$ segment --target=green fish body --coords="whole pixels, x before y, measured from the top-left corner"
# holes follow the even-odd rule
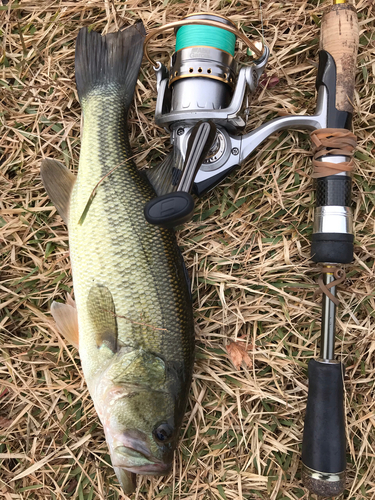
[[[96,409],[103,425],[117,476],[128,494],[134,487],[134,473],[149,474],[165,474],[170,470],[190,387],[194,353],[194,329],[191,301],[182,258],[173,231],[148,224],[143,216],[144,205],[156,195],[147,178],[139,173],[133,161],[127,133],[127,114],[133,95],[142,56],[144,33],[143,26],[138,23],[124,31],[102,37],[99,33],[80,30],[76,47],[76,81],[84,119],[83,133],[78,175],[75,181],[52,160],[46,160],[42,167],[42,178],[48,192],[68,224],[69,240],[76,308],[72,305],[53,304],[52,310],[59,326],[67,314],[78,317],[79,349],[84,375]],[[60,186],[64,192],[56,194]]]

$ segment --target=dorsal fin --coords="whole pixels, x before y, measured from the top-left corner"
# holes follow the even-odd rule
[[[60,332],[66,339],[71,344],[78,349],[79,345],[78,318],[77,311],[75,303],[70,296],[67,300],[67,304],[65,304],[54,301],[51,306],[51,313],[56,323],[57,327]]]
[[[65,223],[68,223],[69,207],[71,194],[76,178],[63,164],[58,161],[50,159],[43,159],[41,166],[41,177],[45,188],[51,200],[55,206],[58,212],[63,219]]]
[[[114,304],[112,295],[110,291],[106,286],[95,284],[90,289],[87,300],[87,305],[88,311],[94,324],[96,335],[96,342],[98,347],[100,347],[104,344],[115,353],[117,350],[117,323]]]

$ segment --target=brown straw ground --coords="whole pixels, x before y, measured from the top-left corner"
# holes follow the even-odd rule
[[[319,269],[309,260],[314,200],[311,177],[311,145],[306,132],[284,131],[264,141],[251,157],[220,186],[196,202],[195,219],[180,230],[178,236],[191,278],[196,322],[196,364],[188,408],[172,473],[166,478],[139,477],[135,499],[150,499],[262,499],[279,500],[310,498],[301,483],[301,441],[307,393],[307,363],[318,354],[321,307],[313,299]],[[72,289],[67,230],[43,189],[38,172],[43,157],[57,158],[76,171],[80,152],[80,110],[74,80],[74,43],[79,29],[86,25],[106,33],[141,18],[149,29],[196,11],[209,10],[231,17],[250,37],[261,31],[259,0],[209,0],[205,1],[169,0],[2,0],[0,11],[2,46],[0,57],[0,164],[0,231],[2,250],[0,289],[0,499],[125,499],[111,467],[102,429],[82,377],[78,352],[62,340],[51,320],[49,309],[52,299],[63,299]],[[354,179],[355,259],[339,292],[341,304],[338,312],[336,354],[346,365],[345,394],[347,432],[348,478],[345,498],[357,500],[375,498],[375,360],[374,297],[375,221],[373,183],[375,175],[375,37],[373,0],[356,0],[361,30],[355,103],[354,128],[358,138]],[[261,0],[265,37],[271,51],[265,83],[250,104],[248,131],[281,113],[313,113],[320,18],[326,2],[315,0]],[[157,84],[151,66],[144,60],[130,117],[131,140],[140,168],[157,164],[170,148],[168,134],[153,123]],[[236,369],[225,348],[234,340],[247,349],[247,363]],[[165,61],[173,48],[174,36],[170,34],[150,47],[155,56]]]

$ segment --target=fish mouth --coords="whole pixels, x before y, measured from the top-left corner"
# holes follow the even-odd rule
[[[167,460],[163,460],[154,456],[151,452],[147,442],[146,436],[142,433],[136,430],[132,430],[122,434],[120,441],[113,447],[112,460],[113,466],[125,469],[130,472],[133,472],[138,474],[161,475],[165,475],[171,470],[173,453]]]
[[[157,462],[154,463],[141,466],[127,467],[125,468],[130,472],[131,472],[142,475],[166,475],[170,472],[172,468],[172,464],[156,463]]]
[[[144,449],[143,445],[136,449],[124,446],[120,446],[114,449],[114,455],[112,462],[114,466],[126,469],[127,471],[139,474],[158,475],[166,475],[171,469],[172,463],[166,463],[153,457],[150,453],[144,454]]]

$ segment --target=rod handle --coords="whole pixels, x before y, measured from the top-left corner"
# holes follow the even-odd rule
[[[344,389],[343,384],[344,366],[340,363],[311,360],[308,367],[308,377],[309,381],[307,405],[302,446],[303,483],[311,492],[322,497],[339,496],[345,488],[346,450],[344,407]]]
[[[330,7],[323,16],[321,26],[320,49],[328,52],[333,58],[336,64],[336,108],[341,111],[353,112],[353,106],[352,106],[354,95],[355,75],[357,67],[357,57],[359,41],[359,28],[357,14],[355,7],[348,3],[339,3]]]

